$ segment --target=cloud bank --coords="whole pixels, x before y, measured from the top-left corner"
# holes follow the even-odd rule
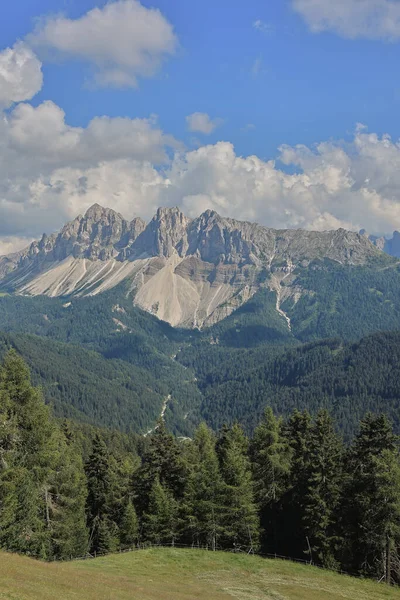
[[[195,216],[210,207],[224,215],[259,222],[275,228],[303,228],[323,230],[343,227],[356,230],[364,227],[372,233],[387,233],[400,226],[400,144],[386,135],[381,137],[358,126],[350,143],[336,142],[323,142],[311,148],[303,145],[280,147],[278,161],[264,161],[256,156],[238,156],[232,144],[224,141],[187,151],[161,130],[155,119],[125,119],[102,117],[93,119],[85,129],[69,126],[61,109],[52,102],[45,102],[35,108],[26,103],[18,104],[0,123],[0,235],[1,249],[12,249],[12,238],[21,246],[21,238],[38,237],[43,231],[52,232],[96,202],[119,211],[129,219],[138,214],[149,220],[158,206],[179,205],[188,215]]]

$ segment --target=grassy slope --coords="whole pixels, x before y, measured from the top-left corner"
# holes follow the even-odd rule
[[[364,581],[324,571],[308,566],[239,555],[188,550],[166,549],[153,549],[139,552],[111,556],[94,560],[52,564],[40,563],[24,557],[1,553],[0,558],[0,598],[6,600],[52,600],[56,598],[80,600],[120,600],[134,598],[140,600],[188,600],[199,599],[228,600],[234,598],[241,600],[400,600],[400,590],[369,581]]]

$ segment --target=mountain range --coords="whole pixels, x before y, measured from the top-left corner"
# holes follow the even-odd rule
[[[279,414],[287,414],[295,408],[308,408],[313,412],[323,405],[333,411],[343,433],[349,440],[365,410],[383,410],[391,415],[399,432],[400,390],[397,383],[400,362],[400,261],[382,250],[365,232],[280,230],[226,218],[210,210],[191,220],[177,208],[159,209],[149,224],[137,218],[130,222],[114,211],[94,205],[83,215],[66,224],[59,233],[44,236],[20,252],[0,258],[0,356],[12,346],[27,360],[35,383],[42,385],[46,400],[53,405],[57,415],[90,424],[144,434],[154,428],[160,414],[176,434],[188,436],[202,419],[215,428],[238,419],[251,432],[268,401]]]
[[[297,302],[303,291],[294,284],[296,268],[305,268],[316,259],[327,259],[341,265],[366,265],[381,254],[365,235],[343,230],[321,232],[298,230],[276,230],[255,224],[221,217],[214,211],[208,210],[196,219],[187,218],[178,208],[161,208],[147,225],[140,217],[128,222],[119,213],[95,204],[85,214],[66,224],[58,234],[46,235],[20,252],[0,258],[0,281],[2,289],[25,295],[46,295],[52,297],[78,297],[95,295],[115,287],[124,281],[129,283],[127,293],[136,305],[174,326],[202,329],[224,319],[265,287],[277,293],[276,309],[290,323],[281,308],[282,301],[292,297]]]

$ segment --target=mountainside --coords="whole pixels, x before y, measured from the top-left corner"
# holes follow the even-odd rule
[[[276,311],[286,322],[286,327],[290,330],[290,320],[280,306],[290,298],[294,303],[309,292],[296,283],[298,269],[305,270],[315,260],[327,260],[340,265],[357,266],[390,261],[363,235],[343,230],[320,232],[297,230],[275,230],[255,224],[221,217],[213,211],[207,211],[194,220],[186,217],[176,208],[160,209],[148,225],[138,218],[129,222],[113,210],[94,205],[82,216],[67,224],[58,234],[46,235],[23,251],[0,259],[0,289],[24,295],[46,295],[52,297],[76,297],[97,295],[126,281],[126,293],[136,305],[174,326],[189,328],[203,328],[218,322],[230,315],[262,289],[268,289],[276,293]]]

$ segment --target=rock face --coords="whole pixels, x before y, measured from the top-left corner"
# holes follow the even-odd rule
[[[290,292],[291,273],[298,266],[306,267],[314,259],[329,259],[348,266],[364,264],[381,253],[366,236],[344,230],[321,232],[298,230],[275,230],[255,224],[221,217],[216,212],[208,210],[196,219],[189,219],[177,208],[160,208],[149,224],[137,218],[129,222],[113,210],[95,204],[82,216],[65,225],[59,233],[46,236],[19,253],[0,258],[0,286],[19,294],[59,296],[78,296],[93,295],[114,287],[124,280],[135,304],[175,326],[188,327],[204,327],[223,319],[254,295],[261,287],[266,286],[277,292],[277,311],[283,314],[279,306],[281,281],[285,279],[285,298]],[[296,298],[301,292],[296,288]]]

